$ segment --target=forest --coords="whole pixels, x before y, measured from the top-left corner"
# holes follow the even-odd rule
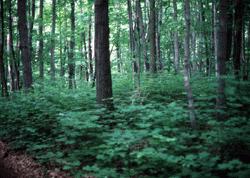
[[[174,178],[250,178],[250,84],[249,78],[250,64],[250,0],[244,0],[32,0],[0,0],[0,86],[1,90],[0,103],[0,178]]]

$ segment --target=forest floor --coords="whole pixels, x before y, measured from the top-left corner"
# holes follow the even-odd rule
[[[70,178],[70,177],[67,173],[63,172],[62,172],[57,169],[46,171],[46,169],[40,164],[36,162],[33,158],[26,154],[21,152],[12,152],[4,142],[0,141],[0,178],[46,178],[44,177],[51,178]]]
[[[101,178],[105,177],[116,178],[194,177],[214,178],[229,177],[249,178],[250,172],[250,92],[250,82],[238,82],[229,77],[226,82],[227,107],[223,110],[216,110],[216,79],[212,77],[206,78],[199,76],[193,76],[192,84],[197,117],[198,129],[193,131],[190,127],[188,115],[186,94],[183,85],[183,76],[162,75],[155,77],[142,76],[142,82],[139,95],[135,90],[130,76],[116,76],[113,81],[114,99],[115,110],[111,112],[97,105],[95,98],[95,90],[84,82],[78,83],[78,88],[73,91],[67,89],[67,83],[60,81],[52,84],[47,80],[45,84],[35,86],[34,90],[28,94],[20,92],[14,93],[8,98],[0,98],[0,148],[0,178],[16,177],[31,178],[47,177],[52,178],[66,177],[83,178]],[[215,118],[218,112],[222,113],[225,118],[219,119]]]

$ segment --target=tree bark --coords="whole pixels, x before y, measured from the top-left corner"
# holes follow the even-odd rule
[[[33,38],[33,29],[34,25],[35,13],[36,8],[35,3],[37,1],[33,0],[32,0],[31,5],[31,16],[30,20],[29,33],[29,43],[30,49],[31,59],[33,55],[32,56],[33,52],[32,40]]]
[[[3,0],[0,0],[0,72],[1,88],[1,94],[3,97],[8,95],[7,84],[7,80],[5,71],[4,54],[3,55],[4,51],[4,11]]]
[[[175,73],[178,74],[179,72],[179,42],[178,35],[178,31],[175,31],[174,34],[174,55],[175,53],[174,58],[174,65]],[[176,0],[173,0],[174,14],[174,21],[176,22],[178,21],[177,16],[177,5]]]
[[[191,27],[190,20],[190,2],[189,0],[185,0],[185,31],[184,50],[184,84],[187,95],[188,101],[189,115],[191,126],[193,129],[196,128],[196,120],[194,104],[192,91],[190,83],[189,75],[190,65],[190,25]]]
[[[43,37],[43,12],[44,4],[44,0],[40,0],[39,17],[39,43],[38,52],[39,68],[39,75],[42,80],[44,77],[44,63],[43,50],[44,46]]]
[[[95,61],[96,69],[96,98],[98,103],[106,105],[109,109],[113,107],[112,100],[112,83],[111,74],[109,48],[109,26],[108,5],[108,0],[96,0],[95,3],[95,57],[96,63]]]
[[[93,70],[93,65],[92,50],[92,18],[90,15],[89,20],[88,39],[88,51],[89,63],[88,61],[89,65],[89,78],[90,76],[89,80],[92,81],[93,81],[94,77]]]
[[[218,42],[217,38],[218,40],[217,33],[217,13],[216,4],[214,1],[212,5],[213,7],[213,20],[214,24],[213,29],[213,36],[214,50],[215,66],[215,74],[217,78],[218,76],[218,53],[217,49],[218,51],[218,43],[216,42]]]
[[[155,5],[155,0],[150,0],[150,12],[149,27],[150,43],[150,51],[151,55],[150,62],[150,69],[151,73],[155,73],[157,72],[156,61],[156,22]]]
[[[51,49],[50,53],[51,51],[50,66],[50,73],[52,81],[55,80],[55,36],[56,20],[56,0],[52,0],[52,22],[51,37]]]
[[[27,21],[26,13],[27,11],[26,4],[26,0],[18,0],[18,23],[20,42],[21,58],[23,66],[23,77],[24,89],[27,90],[31,88],[32,86],[32,75],[31,58],[30,51],[28,34]]]
[[[11,82],[11,87],[12,91],[15,91],[19,89],[19,72],[17,59],[15,54],[13,38],[13,23],[12,6],[12,1],[10,0],[8,2],[8,12],[9,18],[8,18],[9,36],[9,40],[10,58],[10,64]]]
[[[74,57],[75,41],[75,4],[74,0],[71,0],[71,36],[70,45],[69,62],[68,66],[69,68],[69,89],[72,89],[76,87],[75,85],[74,87],[75,81],[75,66]]]
[[[235,14],[234,19],[235,23],[234,36],[234,50],[233,54],[234,60],[234,72],[236,79],[238,79],[239,81],[241,74],[241,59],[242,43],[242,39],[243,23],[244,5],[243,0],[236,0],[235,9]]]
[[[225,83],[225,79],[224,78],[226,74],[226,68],[227,54],[227,50],[228,44],[227,46],[228,39],[227,32],[228,20],[227,16],[229,5],[229,0],[221,0],[219,3],[219,11],[218,18],[219,22],[217,32],[217,52],[218,72],[218,79],[217,98],[216,105],[217,109],[221,110],[225,108],[226,106]],[[222,117],[221,112],[219,111],[217,115],[218,119]]]

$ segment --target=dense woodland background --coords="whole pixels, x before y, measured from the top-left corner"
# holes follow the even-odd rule
[[[88,175],[100,177],[246,177],[250,176],[250,92],[249,72],[250,68],[250,1],[244,0],[130,0],[0,0],[0,75],[1,83],[0,112],[0,139],[9,143],[13,150],[22,150],[33,156],[37,161],[48,167],[54,166],[66,171],[74,177],[83,177]]]

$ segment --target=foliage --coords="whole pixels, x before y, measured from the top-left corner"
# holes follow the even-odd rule
[[[59,81],[42,85],[36,85],[34,91],[28,95],[24,93],[14,93],[8,98],[0,98],[0,138],[8,141],[13,149],[25,150],[39,161],[46,165],[56,165],[69,172],[75,177],[82,177],[86,175],[93,175],[97,177],[208,177],[248,177],[250,173],[250,143],[250,136],[249,107],[250,103],[249,88],[249,83],[236,83],[228,77],[228,88],[227,93],[228,103],[226,120],[215,120],[215,78],[209,78],[201,80],[195,76],[193,82],[199,126],[196,131],[190,129],[188,120],[182,77],[162,74],[160,76],[147,79],[143,75],[140,95],[135,95],[130,76],[116,76],[114,80],[115,109],[112,113],[95,104],[94,92],[87,83],[81,82],[78,88],[72,92],[66,89],[63,81]],[[236,89],[240,87],[240,92]]]

